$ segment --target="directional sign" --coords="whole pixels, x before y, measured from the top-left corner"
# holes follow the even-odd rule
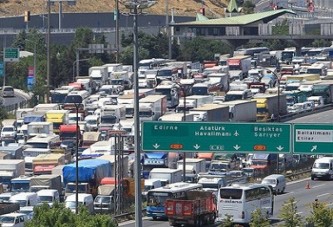
[[[300,124],[296,123],[298,124],[294,124],[294,153],[302,154],[306,153],[319,154],[333,154],[333,125],[327,124]]]
[[[7,62],[15,62],[19,61],[19,49],[17,48],[4,48],[4,61]]]
[[[4,62],[0,61],[0,77],[2,77],[4,72],[3,73],[4,69]]]
[[[248,152],[285,153],[290,153],[290,124],[246,123],[225,123],[193,122],[148,122],[143,122],[142,131],[142,150],[147,151],[166,151],[203,152],[221,152],[244,153]]]

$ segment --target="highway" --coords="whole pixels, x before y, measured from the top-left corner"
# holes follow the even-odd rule
[[[288,183],[285,194],[279,195],[275,197],[274,214],[272,218],[272,223],[279,223],[279,214],[282,207],[285,201],[292,197],[295,197],[297,208],[298,213],[302,216],[304,220],[307,215],[311,212],[310,207],[311,204],[316,198],[320,201],[324,201],[333,207],[333,196],[331,188],[333,187],[333,181],[312,181],[308,178],[305,179]],[[154,221],[150,218],[145,217],[143,220],[143,226],[147,227],[151,226],[162,227],[168,227],[169,225],[167,221],[157,220],[159,221]],[[135,227],[135,221],[127,221],[129,222],[120,223],[119,226],[128,227]],[[307,189],[307,185],[309,182],[309,189]],[[216,223],[216,224],[212,226],[216,226],[220,223]]]
[[[332,125],[333,121],[333,110],[328,110],[318,113],[309,115],[295,119],[285,122],[287,123],[331,123]]]
[[[8,107],[13,105],[18,104],[24,101],[28,101],[30,98],[29,94],[28,94],[21,90],[17,89],[15,89],[15,97],[7,97],[3,98],[4,100],[3,105],[4,107]]]

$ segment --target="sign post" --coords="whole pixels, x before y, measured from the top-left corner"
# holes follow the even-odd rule
[[[332,154],[333,136],[333,125],[327,124],[294,124],[293,131],[294,129],[294,145],[293,150],[295,154]]]
[[[220,152],[243,153],[263,152],[268,153],[289,153],[291,149],[291,124],[275,123],[225,123],[193,122],[148,122],[143,122],[142,131],[142,151],[162,151],[169,152],[173,151],[188,152]]]

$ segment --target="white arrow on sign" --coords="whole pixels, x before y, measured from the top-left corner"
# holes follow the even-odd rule
[[[276,147],[278,151],[280,151],[284,149],[284,146],[283,148],[280,144],[278,147]]]
[[[313,152],[317,150],[317,145],[313,145],[315,146],[312,146],[311,152]]]
[[[161,146],[160,145],[156,143],[152,146],[156,149],[157,149]]]
[[[236,135],[236,138],[239,134],[237,130],[236,130],[234,134],[235,137]]]
[[[193,146],[197,151],[200,147],[201,146],[197,144]]]
[[[233,146],[235,150],[239,150],[241,147],[241,145],[240,147],[237,143],[235,146]]]

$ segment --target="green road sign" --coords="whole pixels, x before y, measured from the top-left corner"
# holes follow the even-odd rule
[[[143,122],[142,131],[142,151],[173,151],[196,152],[222,152],[245,153],[249,152],[286,153],[290,153],[290,124],[246,123],[225,123],[191,122],[148,122]]]
[[[7,62],[14,62],[19,61],[19,49],[17,48],[4,48],[4,61]]]
[[[333,154],[333,125],[325,124],[300,124],[296,123],[298,124],[294,124],[293,131],[294,129],[294,153],[302,154],[306,153],[319,154]]]

